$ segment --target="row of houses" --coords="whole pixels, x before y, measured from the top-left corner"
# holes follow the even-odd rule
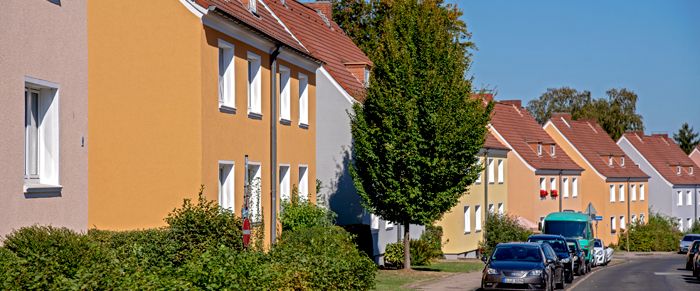
[[[128,1],[47,0],[43,1],[9,1],[0,13],[2,64],[0,68],[0,149],[0,236],[23,226],[44,223],[83,231],[93,228],[122,230],[164,226],[163,218],[186,198],[195,198],[201,184],[205,186],[205,196],[240,216],[245,212],[265,227],[267,244],[276,240],[280,202],[295,193],[312,202],[320,201],[339,215],[336,222],[357,233],[380,264],[386,244],[402,240],[401,226],[372,215],[363,209],[348,170],[351,157],[350,113],[354,104],[362,102],[372,63],[332,20],[331,2],[322,1],[302,3],[292,0],[175,0],[132,3]],[[617,242],[617,233],[631,222],[647,220],[649,208],[677,218],[685,228],[697,217],[695,194],[700,183],[698,168],[690,158],[700,163],[700,149],[687,156],[666,136],[628,133],[615,143],[595,121],[573,120],[567,114],[557,114],[542,128],[518,101],[497,101],[480,159],[485,170],[482,176],[437,224],[443,227],[447,257],[472,257],[482,236],[487,212],[514,214],[521,223],[534,229],[546,214],[563,209],[587,212],[604,218],[596,224],[596,235],[609,242]],[[412,225],[412,237],[418,237],[424,228]]]

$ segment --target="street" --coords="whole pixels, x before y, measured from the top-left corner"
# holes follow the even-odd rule
[[[607,267],[603,267],[599,270],[587,276],[578,284],[572,286],[571,290],[577,291],[596,290],[700,290],[700,281],[692,277],[692,272],[684,269],[685,258],[683,255],[671,254],[655,254],[657,255],[639,256],[630,256],[627,262],[618,265]]]

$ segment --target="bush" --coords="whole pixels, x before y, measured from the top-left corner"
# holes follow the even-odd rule
[[[418,240],[411,240],[410,247],[411,261],[412,265],[423,266],[430,265],[433,260],[443,257],[442,248],[442,228],[438,226],[427,225],[424,232]],[[385,264],[389,264],[389,266],[397,268],[403,268],[403,261],[404,257],[403,242],[398,242],[396,243],[387,244],[384,257]]]
[[[317,226],[285,233],[277,244],[272,248],[271,255],[274,268],[284,280],[283,284],[279,289],[341,290],[368,290],[374,288],[374,280],[376,273],[376,266],[366,255],[358,250],[354,244],[351,235],[341,228],[336,226],[328,227],[321,227]]]
[[[335,215],[332,211],[317,206],[309,202],[301,201],[296,201],[290,202],[286,201],[282,201],[282,210],[280,216],[280,220],[283,231],[296,231],[304,228],[317,227],[326,227],[333,226]]]
[[[629,250],[646,252],[651,251],[673,251],[678,249],[678,242],[683,234],[678,230],[678,226],[674,219],[670,218],[658,213],[651,213],[646,224],[635,222],[628,226],[629,236]],[[623,250],[627,250],[626,236],[626,232],[623,231],[619,233],[618,247]]]
[[[526,241],[529,236],[533,234],[531,231],[519,225],[515,217],[509,215],[495,214],[489,213],[487,221],[484,226],[485,234],[485,241],[480,241],[479,246],[481,253],[489,256],[498,243],[518,241]]]
[[[240,251],[224,246],[220,246],[211,248],[202,254],[199,258],[191,260],[181,269],[180,274],[182,278],[191,283],[193,287],[205,290],[266,290],[279,289],[279,280],[277,274],[273,271],[270,258],[265,253],[250,251]]]

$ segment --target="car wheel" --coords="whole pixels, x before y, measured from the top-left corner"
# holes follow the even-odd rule
[[[691,264],[687,262],[685,268],[687,270],[692,270]]]
[[[560,282],[558,283],[557,284],[556,288],[559,289],[564,289],[565,287],[565,283],[564,272],[562,271],[560,278]]]
[[[569,272],[566,276],[565,282],[568,283],[572,283],[574,279],[574,272],[572,269],[571,272]]]

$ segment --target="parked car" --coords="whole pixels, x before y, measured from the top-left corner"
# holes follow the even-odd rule
[[[680,240],[679,247],[679,254],[686,254],[691,243],[696,240],[700,240],[700,234],[687,234]]]
[[[537,234],[529,236],[527,242],[541,242],[548,243],[551,247],[556,253],[559,259],[563,265],[564,271],[565,283],[571,283],[574,278],[574,253],[570,251],[567,245],[565,237],[559,235],[555,235]]]
[[[685,268],[688,270],[693,270],[693,265],[695,257],[695,254],[699,252],[698,251],[700,246],[700,240],[694,240],[688,249],[686,256],[686,263]]]
[[[521,242],[519,243],[501,243],[497,245],[490,257],[482,257],[486,264],[482,274],[481,288],[489,290],[498,289],[535,289],[552,291],[553,289],[556,266],[556,262],[547,258],[544,252],[542,244],[534,243]]]
[[[581,248],[579,243],[577,239],[571,238],[567,238],[566,241],[569,248],[570,252],[574,253],[574,271],[576,276],[581,276],[587,273],[588,271],[587,265],[585,259],[585,254]]]
[[[607,265],[611,261],[614,250],[609,247],[606,248],[602,240],[596,238],[594,241],[594,246],[593,250],[594,254],[594,265]]]
[[[700,252],[698,252],[694,255],[693,264],[693,276],[695,276],[699,281],[700,279]]]

